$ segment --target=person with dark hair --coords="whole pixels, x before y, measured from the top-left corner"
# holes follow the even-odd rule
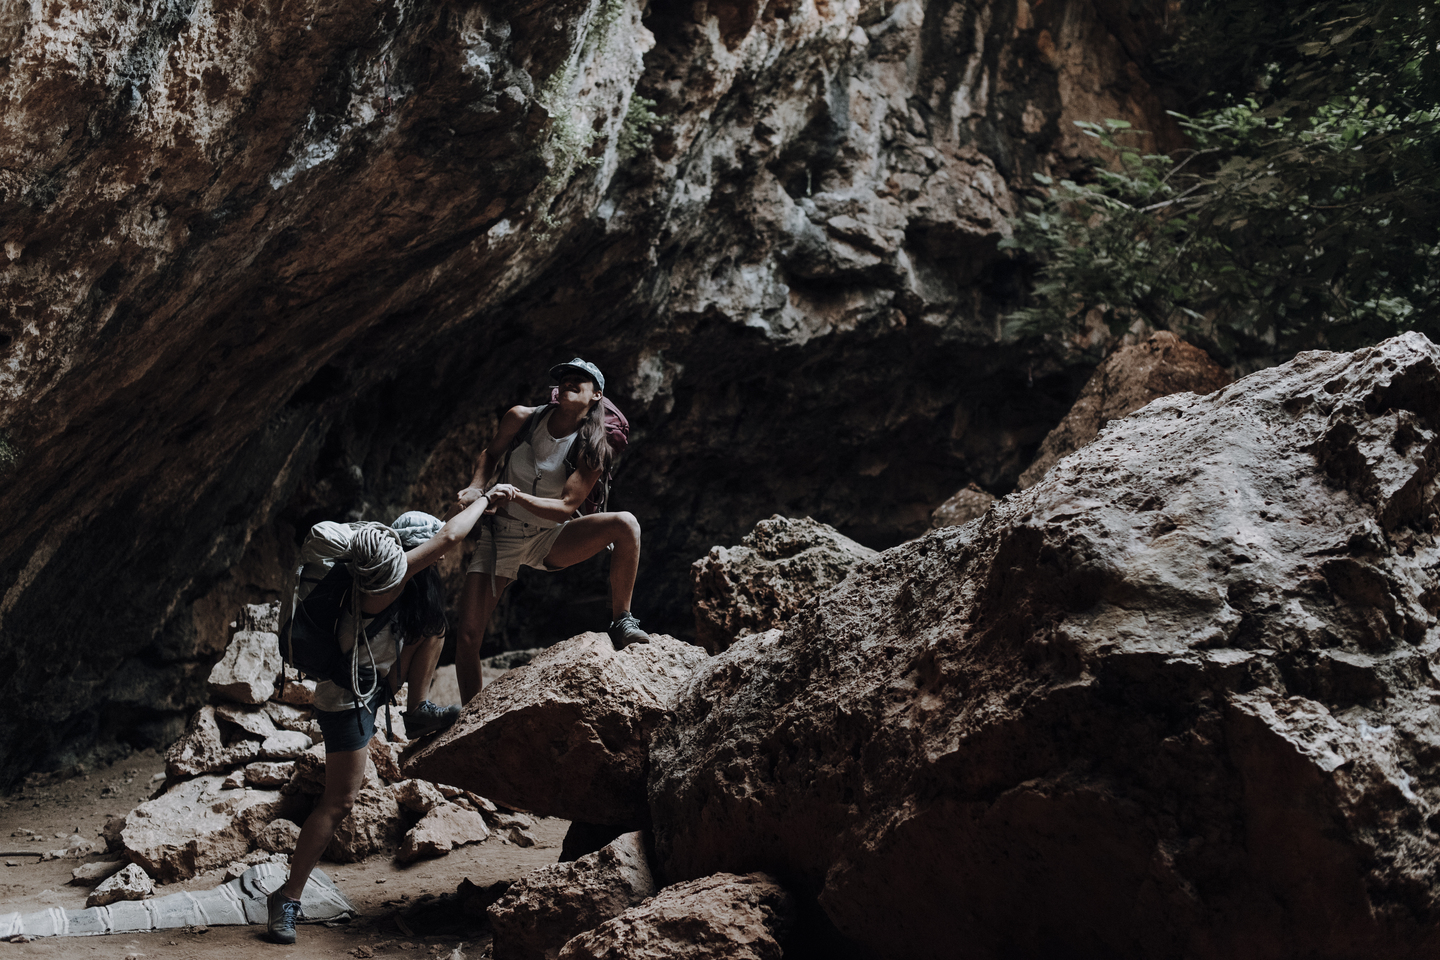
[[[539,407],[513,406],[502,418],[496,434],[481,452],[470,484],[457,495],[462,507],[489,496],[496,513],[486,519],[463,587],[455,669],[464,703],[479,694],[482,684],[480,650],[484,634],[502,593],[515,580],[522,565],[553,572],[590,558],[609,547],[612,551],[610,574],[612,617],[609,633],[615,648],[650,639],[630,610],[640,553],[640,527],[634,515],[623,511],[576,516],[614,456],[606,433],[603,404],[604,377],[596,365],[578,358],[549,370],[558,381],[554,403]]]
[[[413,737],[449,726],[459,714],[459,706],[441,709],[426,699],[447,630],[443,591],[434,564],[469,534],[489,503],[479,497],[445,524],[426,513],[406,512],[391,525],[375,522],[315,524],[301,549],[299,579],[289,613],[294,616],[318,583],[326,582],[326,573],[342,565],[347,577],[346,600],[335,623],[335,640],[349,658],[349,683],[319,680],[312,700],[326,749],[324,793],[300,830],[286,882],[270,894],[268,901],[268,932],[277,943],[295,943],[302,891],[320,856],[351,809],[362,786],[378,711],[408,679],[406,729]]]

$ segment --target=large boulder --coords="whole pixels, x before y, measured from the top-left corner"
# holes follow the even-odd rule
[[[1019,478],[1018,487],[1024,490],[1039,481],[1056,462],[1094,440],[1109,421],[1125,417],[1158,398],[1182,392],[1208,394],[1230,383],[1233,378],[1202,350],[1180,339],[1168,331],[1158,331],[1142,342],[1120,348],[1095,370],[1069,412],[1042,442],[1035,459]]]
[[[545,866],[512,883],[505,895],[487,909],[494,934],[494,960],[553,960],[567,941],[602,924],[655,894],[656,886],[647,859],[643,833],[633,832],[620,836],[601,849],[574,860]]]
[[[458,786],[517,809],[593,823],[641,826],[648,818],[645,793],[648,736],[669,710],[678,691],[706,655],[698,648],[661,634],[617,652],[606,635],[588,632],[546,649],[529,664],[493,681],[469,703],[455,724],[406,763],[405,776]]]
[[[819,594],[842,580],[856,564],[875,555],[875,551],[812,519],[789,519],[778,515],[762,521],[733,548],[717,546],[692,565],[697,642],[713,653],[726,649],[737,637],[778,627]]]
[[[721,874],[668,887],[656,896],[566,943],[557,956],[563,960],[629,960],[640,957],[662,957],[674,960],[782,960],[781,944],[795,922],[794,898],[771,878],[759,872],[742,876]],[[935,956],[954,956],[953,951]]]
[[[296,800],[275,791],[244,789],[221,790],[224,777],[200,776],[177,785],[159,797],[139,805],[126,817],[121,837],[126,856],[156,879],[165,882],[188,879],[211,868],[224,866],[251,851],[252,841],[273,819],[295,815]]]
[[[1440,349],[1416,333],[1352,354],[1311,352],[1214,393],[1171,395],[1110,426],[1031,489],[1004,499],[974,524],[937,530],[874,558],[779,632],[745,639],[701,667],[652,743],[650,794],[659,870],[676,879],[759,867],[812,889],[839,930],[885,957],[996,957],[1223,958],[1429,956],[1440,950],[1440,782],[1429,773],[1440,754],[1437,497],[1440,446]]]

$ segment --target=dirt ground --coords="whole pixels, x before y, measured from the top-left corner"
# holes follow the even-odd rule
[[[356,920],[330,928],[316,923],[300,927],[297,945],[280,946],[263,939],[263,926],[193,928],[96,937],[42,938],[26,943],[0,942],[0,960],[25,957],[91,957],[144,960],[229,960],[233,958],[344,958],[356,960],[372,957],[454,960],[475,960],[487,951],[489,936],[479,927],[466,921],[446,897],[455,893],[463,879],[483,888],[499,880],[512,880],[557,859],[568,821],[541,818],[532,832],[539,842],[526,849],[492,835],[485,842],[462,847],[443,857],[402,867],[383,855],[353,864],[320,863],[359,912]],[[145,750],[111,766],[60,778],[32,775],[21,789],[0,800],[0,914],[83,908],[90,888],[70,885],[72,871],[83,862],[115,858],[99,854],[81,859],[39,861],[39,853],[64,847],[64,838],[76,832],[93,839],[109,817],[125,815],[153,792],[163,778],[164,756]],[[224,881],[217,870],[185,882],[158,887],[155,896],[214,888]],[[440,677],[434,694],[444,695]]]

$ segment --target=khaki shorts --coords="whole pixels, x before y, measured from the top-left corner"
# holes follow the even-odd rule
[[[546,566],[545,560],[566,523],[551,527],[544,527],[504,518],[497,517],[483,519],[475,551],[467,572],[488,574],[492,572],[492,559],[496,576],[514,580],[520,567],[527,566],[544,570],[553,569]]]

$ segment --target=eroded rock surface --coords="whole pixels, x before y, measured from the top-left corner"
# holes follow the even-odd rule
[[[642,825],[648,817],[645,795],[648,738],[705,654],[698,648],[659,634],[616,653],[608,636],[592,632],[572,638],[541,652],[532,662],[493,681],[469,704],[454,725],[407,762],[404,773],[411,777],[454,785],[518,809],[592,823]]]
[[[460,846],[485,840],[489,834],[484,818],[470,807],[447,802],[441,802],[425,812],[419,821],[405,835],[396,854],[397,861],[402,863],[442,856]]]
[[[655,894],[657,888],[649,866],[643,833],[635,832],[622,835],[599,850],[569,862],[555,863],[520,878],[487,911],[494,934],[494,960],[552,960],[569,940],[596,927]]]
[[[1034,461],[1021,475],[1018,485],[1022,490],[1039,481],[1057,461],[1092,441],[1109,421],[1124,417],[1160,397],[1182,392],[1207,394],[1230,383],[1233,378],[1202,350],[1180,339],[1168,331],[1158,331],[1141,343],[1118,349],[1094,372],[1070,411],[1043,441]]]
[[[86,907],[104,906],[121,901],[142,900],[152,896],[155,890],[155,883],[140,866],[132,863],[101,882],[87,898]]]
[[[255,631],[237,631],[227,646],[224,657],[211,671],[207,683],[212,694],[243,704],[262,704],[270,698],[282,664],[279,648],[279,638],[275,633]]]
[[[795,612],[830,587],[842,580],[857,563],[875,555],[875,551],[812,519],[791,519],[776,515],[759,523],[736,547],[712,547],[708,555],[692,564],[697,642],[713,653],[724,649],[739,636],[782,626]]]
[[[794,921],[795,906],[793,898],[774,879],[759,872],[746,875],[720,874],[667,887],[656,896],[566,943],[557,956],[562,960],[626,960],[637,957],[665,957],[680,960],[782,960],[781,943]]]
[[[121,836],[126,855],[155,879],[164,882],[187,879],[206,870],[225,865],[249,852],[253,841],[270,822],[291,812],[294,801],[278,792],[252,789],[222,790],[223,777],[199,776],[170,789],[162,796],[139,805],[126,818]]]
[[[982,515],[995,501],[995,497],[972,483],[956,493],[937,508],[931,515],[931,526],[936,528],[962,525]]]
[[[821,906],[841,931],[887,958],[950,956],[958,943],[974,958],[1054,957],[1082,946],[1086,955],[1127,958],[1426,956],[1440,948],[1439,783],[1431,774],[1439,749],[1440,480],[1440,348],[1415,333],[1354,354],[1309,353],[1205,396],[1178,393],[1116,422],[1027,491],[1005,498],[974,524],[939,530],[874,558],[780,632],[746,639],[703,664],[652,743],[651,801],[660,867],[669,877],[698,877],[739,866],[760,867],[819,889]]]

